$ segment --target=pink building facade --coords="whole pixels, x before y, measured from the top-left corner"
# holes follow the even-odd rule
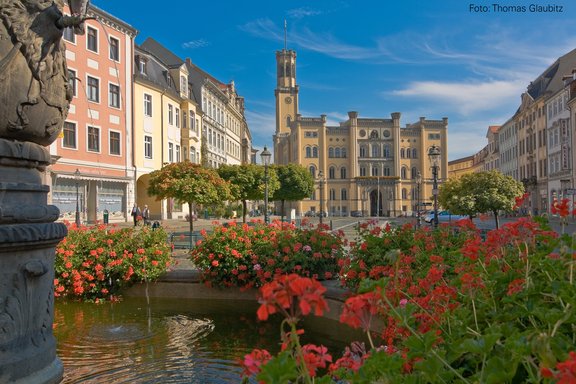
[[[95,18],[86,22],[86,31],[84,35],[75,35],[71,29],[65,30],[66,54],[70,80],[74,93],[68,116],[59,139],[51,145],[50,150],[54,163],[46,174],[46,183],[51,186],[50,199],[52,204],[59,207],[62,220],[74,221],[77,203],[83,222],[93,223],[103,219],[105,211],[110,222],[127,220],[133,202],[134,190],[134,163],[132,147],[132,82],[134,41],[137,31],[126,23],[95,7],[91,6],[88,16]]]

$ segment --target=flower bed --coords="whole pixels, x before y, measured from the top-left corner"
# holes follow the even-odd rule
[[[191,260],[203,273],[203,281],[212,286],[225,287],[235,286],[245,288],[257,287],[272,280],[275,275],[290,273],[321,279],[330,279],[336,276],[339,266],[339,261],[344,255],[343,247],[344,243],[343,237],[334,235],[321,228],[310,228],[300,229],[291,224],[276,222],[266,226],[262,222],[251,225],[231,222],[226,226],[216,226],[211,234],[202,231],[204,238],[197,243],[191,255]]]
[[[299,280],[298,276],[280,277],[261,288],[261,305],[258,315],[261,320],[278,311],[286,318],[282,331],[283,350],[276,357],[258,349],[245,358],[246,374],[256,376],[261,382],[348,383],[392,382],[397,383],[521,383],[576,383],[576,306],[575,255],[572,237],[554,233],[530,220],[522,219],[487,234],[485,240],[467,221],[455,226],[442,225],[437,231],[426,228],[415,230],[409,226],[397,229],[363,228],[362,238],[354,247],[349,259],[341,262],[345,285],[358,288],[358,293],[346,300],[340,321],[353,327],[363,329],[367,336],[365,342],[353,343],[342,358],[334,359],[323,346],[300,346],[299,335],[304,331],[296,328],[300,318],[308,313],[321,313],[326,309],[321,290],[312,282]],[[374,319],[379,319],[382,329],[375,331]]]
[[[171,249],[167,242],[167,233],[161,228],[153,230],[147,227],[136,230],[132,228],[121,229],[111,226],[78,227],[71,225],[68,229],[68,236],[56,247],[55,274],[55,296],[94,301],[114,299],[120,290],[137,282],[152,281],[166,271],[170,264]]]

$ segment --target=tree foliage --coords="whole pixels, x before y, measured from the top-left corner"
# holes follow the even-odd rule
[[[246,165],[221,165],[217,172],[222,178],[230,183],[232,200],[238,200],[242,202],[243,210],[242,216],[244,222],[245,220],[248,200],[259,200],[264,198],[265,188],[265,170],[263,166],[252,164]],[[269,196],[273,195],[280,185],[276,173],[270,166],[268,169],[268,182]]]
[[[276,190],[273,195],[272,199],[276,201],[281,201],[282,205],[281,210],[282,217],[284,214],[284,205],[285,201],[298,201],[310,196],[314,190],[314,179],[308,170],[303,166],[296,164],[289,164],[274,166],[276,172],[280,183],[280,188]]]
[[[458,178],[448,180],[441,185],[439,193],[439,203],[445,208],[455,214],[463,214],[472,216],[478,213],[493,213],[496,221],[496,227],[498,227],[498,214],[500,211],[509,212],[513,211],[516,201],[516,197],[520,197],[524,192],[524,188],[522,184],[511,177],[507,176],[496,170],[465,174]]]
[[[229,183],[221,178],[215,170],[206,168],[188,161],[166,164],[159,170],[154,171],[150,175],[148,190],[148,194],[155,196],[159,200],[167,198],[173,198],[179,201],[188,203],[189,207],[190,225],[190,231],[193,231],[193,222],[192,215],[193,205],[198,204],[212,204],[230,199],[230,188]]]

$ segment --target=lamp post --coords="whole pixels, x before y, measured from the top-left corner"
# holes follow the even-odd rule
[[[433,186],[432,195],[433,193],[433,207],[434,211],[433,224],[434,228],[438,228],[438,175],[439,161],[441,152],[439,147],[435,145],[431,146],[428,152],[428,156],[431,164],[432,164]]]
[[[323,222],[324,206],[323,208],[324,202],[324,198],[323,193],[325,181],[324,175],[323,175],[322,171],[319,171],[318,176],[318,180],[320,192],[320,204],[319,221],[321,225]]]
[[[421,228],[421,210],[420,208],[421,204],[420,197],[421,191],[422,177],[421,173],[418,171],[416,178],[417,190],[416,188],[417,200],[417,207],[416,205],[417,213],[417,228]]]
[[[74,173],[76,184],[76,204],[75,219],[75,223],[77,227],[80,227],[80,221],[79,200],[79,186],[80,172],[78,168]]]
[[[266,145],[261,154],[261,159],[264,166],[264,172],[265,170],[264,179],[265,184],[264,205],[264,220],[265,224],[269,224],[268,203],[268,182],[269,184],[268,175],[268,168],[270,161],[271,157],[271,153],[268,151]]]
[[[377,204],[376,215],[378,218],[379,221],[380,213],[380,181],[379,183],[380,177],[378,173],[377,175],[377,195],[376,200],[377,198]]]

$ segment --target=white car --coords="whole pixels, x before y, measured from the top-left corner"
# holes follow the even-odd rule
[[[459,220],[468,219],[469,219],[469,215],[462,215],[452,214],[448,211],[438,211],[438,222],[455,222]],[[431,212],[425,216],[424,217],[424,221],[428,223],[432,223],[434,219],[434,212]]]

